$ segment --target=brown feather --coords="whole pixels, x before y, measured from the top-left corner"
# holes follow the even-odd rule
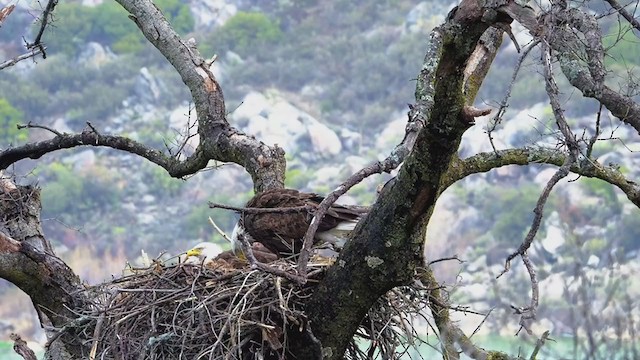
[[[314,214],[320,203],[325,198],[313,193],[306,193],[291,189],[272,189],[255,195],[246,205],[247,208],[283,208],[309,206],[310,210],[302,210],[294,212],[280,213],[246,213],[242,219],[243,226],[253,239],[263,244],[266,248],[275,253],[288,254],[299,252],[302,246],[302,240],[309,226]],[[334,228],[343,221],[356,221],[366,213],[365,207],[348,207],[334,204],[320,222],[318,231],[323,232]]]

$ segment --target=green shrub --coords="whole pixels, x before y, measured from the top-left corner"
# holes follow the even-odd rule
[[[244,12],[239,12],[226,22],[214,35],[212,42],[218,44],[219,49],[215,51],[226,50],[231,50],[243,56],[248,56],[256,53],[256,48],[265,45],[279,41],[283,35],[277,22],[271,20],[264,13]]]
[[[640,65],[640,47],[638,47],[638,40],[632,29],[629,25],[624,25],[618,24],[617,26],[613,26],[609,33],[603,36],[603,46],[608,49],[605,61],[607,67],[624,69],[628,67],[628,65]]]
[[[145,182],[150,188],[152,193],[157,195],[166,196],[166,195],[173,196],[177,195],[184,187],[185,181],[169,176],[166,170],[154,164],[145,162],[142,168],[144,175]]]
[[[195,22],[188,5],[177,0],[154,0],[155,4],[160,8],[165,16],[173,26],[174,30],[180,34],[185,34],[193,30]]]
[[[93,7],[84,6],[72,3],[61,3],[56,9],[56,26],[47,35],[47,42],[51,52],[61,52],[74,56],[87,42],[94,41],[108,46],[118,53],[133,53],[138,52],[146,45],[146,40],[132,20],[128,19],[128,12],[115,2],[107,1]],[[183,4],[178,0],[157,0],[156,5],[160,8],[167,19],[178,33],[184,34],[192,30],[194,25],[194,21],[187,4]]]
[[[5,148],[9,145],[23,142],[27,140],[28,135],[27,131],[18,129],[17,125],[24,122],[24,113],[12,106],[7,99],[0,98],[0,148]]]
[[[38,170],[37,174],[42,178],[46,179],[42,191],[43,214],[48,217],[63,217],[67,215],[74,219],[89,219],[94,211],[113,207],[121,201],[121,192],[118,186],[118,182],[110,170],[100,166],[95,166],[80,173],[73,169],[71,165],[62,163],[53,163],[48,166]]]

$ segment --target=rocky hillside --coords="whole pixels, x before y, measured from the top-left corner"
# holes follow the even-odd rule
[[[448,1],[358,1],[196,0],[158,0],[157,4],[183,36],[195,39],[206,58],[217,57],[212,68],[224,89],[230,121],[239,129],[286,150],[289,164],[287,186],[325,193],[366,164],[385,156],[403,136],[407,105],[413,101],[413,80],[420,69],[428,30],[440,23],[453,4]],[[68,132],[82,131],[88,121],[101,132],[126,135],[176,155],[191,152],[199,139],[193,135],[195,114],[188,101],[189,95],[173,70],[143,38],[116,3],[86,0],[60,2],[55,24],[47,35],[48,59],[22,63],[1,73],[0,83],[0,147],[50,137],[45,130],[17,131],[14,124],[31,122]],[[97,267],[108,268],[99,262],[111,259],[110,272],[92,270],[85,262],[77,262],[76,270],[90,282],[97,282],[124,267],[125,258],[134,261],[143,249],[154,257],[164,251],[174,255],[203,240],[221,241],[208,222],[209,215],[224,229],[230,230],[235,219],[234,213],[209,210],[207,201],[241,206],[251,195],[250,179],[240,166],[212,163],[209,170],[183,180],[168,178],[163,171],[128,153],[89,147],[55,153],[36,161],[22,161],[14,170],[20,181],[38,183],[43,189],[43,226],[64,259],[94,257]],[[538,193],[553,171],[546,167],[509,167],[467,179],[443,195],[428,237],[428,258],[457,254],[477,264],[494,265],[519,243],[526,232]],[[590,251],[580,254],[596,268],[637,256],[640,215],[612,186],[581,178],[577,183],[563,184],[553,198],[535,255],[553,271],[566,271],[558,257],[573,257],[576,244]],[[499,148],[556,143],[548,125],[552,115],[538,81],[536,64],[528,63],[514,89],[506,122],[493,134]],[[32,13],[38,2],[22,2],[0,30],[0,60],[22,53],[22,35],[34,33]],[[514,45],[507,38],[477,102],[495,107],[505,93],[516,58]],[[600,142],[596,149],[600,161],[617,165],[629,174],[637,172],[639,160],[615,140]],[[572,102],[567,111],[575,128],[593,133],[594,104],[566,95]],[[492,150],[485,132],[489,119],[482,119],[465,135],[461,156]],[[343,202],[367,204],[374,200],[375,188],[388,178],[375,176],[352,190]],[[640,145],[628,130],[608,121],[602,132],[625,141],[627,148],[638,150]],[[78,248],[90,248],[90,255],[75,255]],[[457,266],[444,273],[457,274]],[[527,38],[516,28],[518,37]]]

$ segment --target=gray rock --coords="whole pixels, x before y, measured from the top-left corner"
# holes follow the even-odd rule
[[[190,2],[190,9],[195,21],[195,27],[198,29],[212,29],[223,25],[226,21],[237,13],[237,6],[230,1],[222,0],[198,0]]]
[[[109,49],[104,47],[100,44],[96,42],[90,42],[84,46],[83,51],[78,55],[77,62],[78,64],[82,64],[86,66],[93,67],[97,68],[104,64],[113,60],[118,57]]]
[[[161,86],[159,82],[149,71],[146,67],[141,67],[139,75],[136,80],[135,89],[135,94],[144,102],[149,103],[153,103],[158,100],[161,94]]]
[[[77,153],[64,158],[63,161],[65,163],[71,164],[74,170],[80,170],[90,168],[94,166],[96,162],[96,157],[95,153],[93,149],[86,149]]]

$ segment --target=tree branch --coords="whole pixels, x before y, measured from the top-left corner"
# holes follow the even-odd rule
[[[47,27],[50,23],[51,18],[54,10],[58,3],[58,0],[49,0],[41,16],[41,24],[37,35],[33,42],[27,44],[27,49],[38,49],[46,60],[45,48],[42,43],[42,38]]]
[[[483,173],[503,166],[512,165],[546,164],[560,166],[566,161],[567,154],[555,149],[537,148],[520,148],[514,149],[499,150],[495,153],[491,152],[480,153],[463,160],[457,159],[453,162],[444,178],[440,192],[443,191],[456,182],[472,174]],[[633,181],[628,179],[616,168],[603,165],[592,159],[585,159],[577,163],[572,164],[570,168],[571,172],[587,177],[600,179],[617,187],[626,194],[627,198],[634,204],[640,208],[640,186]]]
[[[34,57],[40,54],[44,54],[43,51],[47,48],[45,47],[41,48],[38,48],[30,50],[26,53],[0,63],[0,70],[16,65],[19,62],[26,59]]]
[[[230,126],[227,120],[223,93],[217,81],[197,49],[194,42],[185,43],[174,30],[158,8],[150,0],[117,0],[131,15],[130,17],[149,41],[155,46],[177,71],[191,92],[197,115],[198,131],[200,142],[194,154],[185,160],[193,166],[204,168],[211,159],[226,162],[232,162],[243,166],[252,177],[255,189],[259,192],[271,188],[284,186],[284,175],[286,164],[283,150],[276,146],[268,146]]]
[[[606,2],[610,4],[613,9],[614,9],[626,19],[636,30],[640,31],[640,22],[630,13],[616,0],[605,0]]]
[[[67,149],[82,146],[102,146],[125,151],[142,157],[166,169],[171,176],[179,178],[193,173],[206,166],[208,161],[201,152],[197,152],[185,161],[180,161],[159,151],[128,138],[119,136],[99,134],[87,127],[82,133],[77,134],[59,133],[54,130],[49,130],[59,134],[51,139],[10,148],[0,152],[0,169],[5,169],[13,163],[26,158],[37,159],[46,154],[62,149]]]
[[[612,114],[625,123],[631,126],[640,134],[640,106],[632,98],[618,93],[604,84],[606,71],[604,67],[604,51],[601,32],[595,17],[588,14],[577,8],[568,8],[565,1],[554,2],[552,10],[546,13],[538,20],[532,9],[521,6],[513,2],[502,9],[519,22],[535,36],[539,37],[546,33],[549,37],[548,42],[552,49],[556,51],[562,71],[571,84],[583,93],[583,96],[594,98],[606,107]],[[540,31],[543,26],[545,31]]]
[[[62,260],[53,255],[49,242],[44,238],[40,224],[40,195],[38,190],[31,187],[16,186],[10,179],[3,178],[0,184],[0,211],[3,215],[3,231],[0,242],[0,277],[11,282],[29,295],[39,315],[42,325],[51,325],[61,327],[75,317],[74,309],[81,309],[89,306],[89,302],[78,277],[74,273]],[[77,344],[65,348],[64,344],[73,344],[78,337],[73,332],[63,334],[58,338],[63,342],[54,342],[50,345],[60,354],[65,352],[73,354],[78,359],[86,348]]]
[[[469,105],[482,81],[480,76],[465,94],[466,74],[481,74],[466,68],[475,66],[484,67],[483,62],[468,62],[478,45],[478,41],[490,24],[481,20],[486,9],[480,8],[476,1],[464,0],[449,17],[446,23],[432,32],[425,60],[417,82],[415,114],[425,125],[416,138],[413,148],[395,180],[383,189],[371,211],[357,226],[336,262],[329,270],[306,307],[313,332],[321,342],[328,359],[342,358],[345,347],[367,310],[377,298],[395,286],[408,283],[413,278],[416,268],[424,264],[423,250],[426,227],[436,201],[441,180],[458,148],[461,136],[472,124],[468,121]],[[305,358],[304,349],[293,349],[301,352],[299,357]]]

